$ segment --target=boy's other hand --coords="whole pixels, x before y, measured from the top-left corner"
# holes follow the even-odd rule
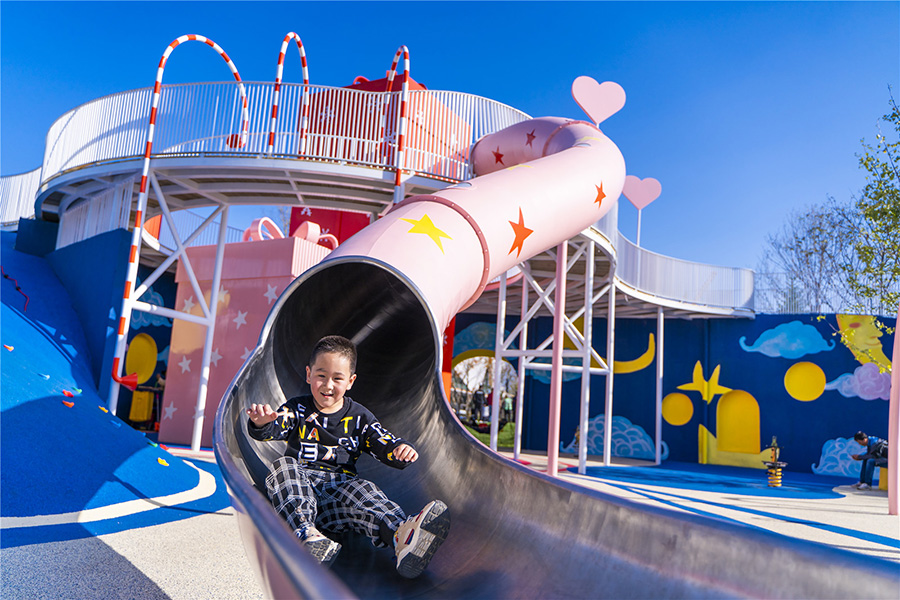
[[[394,458],[398,461],[411,463],[417,460],[418,454],[415,449],[407,444],[401,444],[394,449],[393,454]]]
[[[250,408],[246,411],[251,421],[258,427],[263,426],[275,420],[280,415],[267,404],[252,404]]]

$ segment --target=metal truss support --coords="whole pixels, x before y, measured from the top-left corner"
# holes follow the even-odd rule
[[[579,473],[586,472],[587,444],[591,375],[607,376],[607,422],[611,422],[612,388],[612,361],[601,358],[592,345],[594,306],[609,293],[609,330],[606,357],[614,357],[614,322],[615,300],[613,280],[615,269],[614,257],[609,257],[610,271],[600,290],[596,290],[594,265],[598,245],[585,235],[560,244],[556,251],[557,274],[545,289],[523,266],[520,321],[507,336],[505,328],[508,286],[505,278],[500,280],[495,344],[494,381],[499,383],[502,359],[518,359],[518,386],[515,412],[514,459],[520,460],[524,397],[524,381],[527,370],[551,371],[551,381],[558,381],[557,386],[551,384],[550,413],[548,435],[548,475],[556,476],[559,447],[559,415],[562,375],[565,371],[581,374],[579,434]],[[567,281],[578,281],[568,274],[580,262],[584,262],[584,304],[572,314],[567,314],[565,303],[565,289]],[[528,325],[543,307],[555,316],[553,333],[534,348],[528,348]],[[497,450],[501,385],[494,384],[492,397],[491,448]],[[575,321],[584,316],[583,332],[576,327]],[[574,349],[564,347],[567,338],[573,342]],[[529,293],[533,289],[537,298],[531,303]],[[606,449],[604,460],[608,463],[610,451]],[[570,359],[581,364],[564,364]],[[512,347],[518,341],[518,350]]]
[[[192,232],[182,241],[163,193],[154,172],[150,170],[149,179],[158,203],[176,243],[176,249],[130,294],[124,298],[121,313],[124,323],[123,340],[127,340],[132,311],[136,310],[174,319],[179,319],[205,326],[207,330],[201,362],[201,376],[193,423],[191,447],[195,451],[200,449],[206,407],[209,376],[209,367],[214,334],[227,228],[228,205],[220,205]],[[203,315],[198,316],[139,300],[169,267],[180,258]],[[186,251],[189,244],[218,216],[219,228],[215,264],[208,305]],[[108,403],[110,412],[117,413],[120,384],[114,381],[109,390]],[[117,344],[113,363],[124,370],[125,343]],[[137,242],[134,263],[139,264],[141,244]],[[143,232],[137,231],[133,237],[139,239]],[[114,375],[119,377],[123,374],[114,371]]]

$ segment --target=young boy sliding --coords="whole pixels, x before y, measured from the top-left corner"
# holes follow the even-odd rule
[[[397,570],[403,577],[414,578],[421,574],[448,533],[450,520],[448,507],[439,500],[430,501],[417,515],[409,517],[373,483],[357,476],[355,464],[363,450],[389,466],[402,469],[418,459],[418,454],[411,444],[387,431],[368,409],[344,395],[354,384],[357,355],[355,345],[348,339],[338,336],[326,336],[313,349],[306,371],[312,395],[291,398],[275,411],[267,404],[253,404],[249,410],[248,435],[260,441],[287,440],[286,455],[275,461],[266,482],[269,497],[277,512],[286,520],[309,551],[322,562],[330,566],[342,546],[321,533],[319,528],[334,533],[350,530],[366,535],[376,547],[393,547],[397,560]]]

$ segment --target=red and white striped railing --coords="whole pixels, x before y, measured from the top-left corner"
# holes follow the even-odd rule
[[[397,124],[396,128],[397,134],[395,158],[395,177],[394,202],[402,201],[402,172],[404,164],[405,140],[406,141],[409,94],[408,86],[410,65],[408,48],[404,45],[397,50],[387,77],[386,92],[390,93],[399,62],[403,58],[403,72],[399,104],[396,112],[397,118]]]
[[[249,118],[247,96],[239,74],[232,60],[219,45],[204,36],[189,34],[177,38],[167,46],[160,60],[153,90],[147,135],[140,182],[138,205],[136,210],[121,310],[118,326],[112,372],[114,381],[110,390],[110,410],[115,414],[118,397],[118,386],[122,379],[122,359],[125,353],[128,331],[133,304],[139,298],[133,298],[137,274],[141,240],[147,203],[150,163],[164,70],[168,59],[175,48],[188,41],[199,41],[213,48],[225,61],[239,86],[242,100],[242,119],[240,135],[229,138],[229,147],[241,147],[246,145],[249,132]]]
[[[289,32],[283,40],[279,54],[273,97],[270,125],[267,138],[268,142],[267,154],[271,155],[274,151],[276,125],[278,114],[284,62],[288,46],[291,40],[295,41],[300,54],[303,81],[302,96],[302,104],[297,124],[299,136],[299,141],[297,154],[302,156],[305,152],[306,135],[309,122],[310,99],[309,78],[306,54],[301,38],[294,32]]]

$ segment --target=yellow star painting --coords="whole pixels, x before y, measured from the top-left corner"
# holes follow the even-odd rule
[[[427,235],[435,242],[442,253],[444,253],[441,238],[446,238],[452,240],[453,238],[435,226],[429,216],[425,214],[418,220],[402,218],[402,220],[412,224],[414,226],[407,232]]]
[[[693,379],[692,383],[676,386],[681,390],[700,392],[703,399],[709,404],[715,395],[729,392],[731,389],[718,384],[721,364],[716,366],[709,380],[705,380],[701,363],[697,360],[693,372]]]

